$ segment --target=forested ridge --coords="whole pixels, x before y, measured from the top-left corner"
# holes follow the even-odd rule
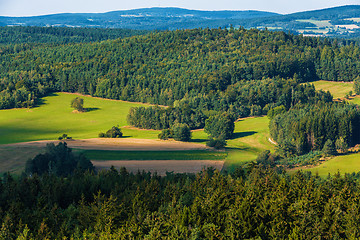
[[[237,116],[248,116],[252,112],[266,112],[266,105],[291,105],[291,95],[302,95],[296,91],[298,83],[319,79],[335,81],[351,81],[360,74],[359,47],[351,43],[332,41],[325,39],[304,37],[278,32],[240,29],[236,30],[206,29],[183,30],[154,33],[122,39],[91,43],[69,44],[57,46],[37,46],[26,48],[18,52],[3,50],[0,56],[0,108],[33,106],[37,98],[54,91],[78,92],[106,98],[145,102],[164,105],[172,105],[179,101],[185,102],[193,109],[224,111],[234,111]],[[307,92],[312,92],[311,87],[304,87]],[[244,114],[237,112],[241,107]],[[302,101],[308,101],[305,97]]]
[[[14,27],[0,27],[0,46],[9,45],[14,47],[14,51],[18,53],[21,48],[20,46],[14,46],[17,44],[33,44],[46,43],[61,44],[85,42],[94,42],[112,39],[122,38],[137,35],[145,34],[149,32],[144,30],[142,31],[138,30],[122,29],[108,29],[86,28],[78,28],[56,27],[29,27],[18,26]]]
[[[169,174],[165,177],[153,176],[147,173],[129,174],[124,168],[119,171],[113,169],[98,174],[78,172],[65,178],[49,175],[15,178],[6,174],[0,182],[0,219],[1,223],[0,238],[5,239],[257,239],[355,239],[360,237],[359,174],[341,176],[337,174],[327,178],[320,178],[309,173],[296,172],[290,175],[275,169],[268,169],[256,164],[247,169],[239,169],[230,175],[210,170],[195,175],[177,174]]]

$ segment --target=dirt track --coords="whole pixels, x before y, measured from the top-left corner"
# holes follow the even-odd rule
[[[67,140],[68,147],[80,149],[105,150],[113,150],[136,151],[162,151],[185,150],[200,150],[211,149],[202,144],[183,142],[174,141],[170,140],[166,141],[154,139],[144,139],[122,138],[108,139],[110,138],[93,138],[95,139],[73,140]],[[33,142],[17,143],[13,144],[1,145],[0,146],[9,147],[9,146],[16,147],[45,147],[47,143],[54,143],[56,144],[60,141],[35,141]]]
[[[161,176],[165,176],[166,172],[183,173],[197,173],[205,168],[212,167],[220,171],[223,167],[225,161],[201,160],[157,160],[141,161],[134,160],[130,161],[91,161],[98,170],[104,169],[108,169],[112,166],[118,169],[124,167],[130,172],[135,173],[139,171],[142,172],[143,170],[146,172],[156,173]]]

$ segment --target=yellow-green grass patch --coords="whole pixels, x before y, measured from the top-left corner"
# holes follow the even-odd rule
[[[335,157],[331,159],[326,161],[319,165],[312,168],[305,168],[302,170],[310,171],[315,174],[316,173],[318,173],[318,175],[323,177],[328,175],[329,174],[334,174],[338,172],[342,174],[348,173],[359,172],[360,170],[360,153],[357,153],[353,154],[349,154]]]
[[[317,90],[329,91],[333,96],[335,100],[337,98],[342,98],[346,96],[350,91],[353,91],[353,83],[351,82],[338,82],[319,80],[321,81],[317,81],[311,82],[315,87],[316,91]]]
[[[126,117],[131,107],[140,106],[144,106],[145,104],[134,103],[102,99],[85,96],[81,96],[84,100],[84,107],[89,109],[89,112],[79,113],[74,113],[70,105],[71,100],[77,96],[73,94],[61,93],[56,93],[42,99],[43,103],[38,107],[30,109],[20,109],[0,110],[0,144],[4,144],[40,140],[55,140],[64,133],[76,139],[96,138],[100,132],[105,132],[113,126],[118,125],[122,127],[127,125]],[[143,130],[128,128],[122,128],[124,136],[136,138],[152,139],[156,139],[159,131]]]

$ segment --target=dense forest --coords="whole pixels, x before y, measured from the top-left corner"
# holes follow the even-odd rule
[[[18,26],[14,27],[0,27],[0,49],[4,47],[4,45],[9,45],[13,46],[15,52],[19,52],[22,46],[16,46],[16,44],[34,44],[45,43],[62,44],[86,42],[94,42],[112,39],[130,37],[135,35],[139,35],[148,33],[150,31],[146,31],[123,29],[108,29],[86,28],[77,28],[55,27],[27,27]]]
[[[303,105],[292,109],[287,112],[281,113],[275,116],[270,123],[270,133],[273,139],[278,143],[281,148],[286,148],[286,152],[300,155],[315,150],[322,150],[325,144],[329,140],[333,142],[333,143],[343,141],[348,146],[353,146],[356,144],[360,143],[360,111],[358,106],[344,103],[338,103]]]
[[[84,43],[55,46],[39,46],[27,48],[18,52],[4,50],[0,56],[0,108],[24,107],[34,105],[37,98],[54,91],[78,92],[106,98],[145,102],[162,105],[172,105],[179,101],[185,101],[193,109],[224,111],[230,110],[241,116],[257,115],[258,112],[266,112],[266,105],[289,105],[292,93],[297,96],[304,93],[296,93],[298,83],[319,79],[338,81],[351,81],[360,74],[359,47],[353,44],[346,45],[345,42],[331,41],[324,39],[299,36],[278,32],[238,29],[223,30],[219,29],[195,29],[193,30],[169,31],[95,43]],[[311,88],[307,87],[306,92],[311,92]]]
[[[6,174],[0,182],[0,218],[1,224],[0,239],[169,239],[319,239],[355,239],[360,237],[359,174],[341,176],[337,174],[326,179],[300,172],[290,175],[278,170],[264,168],[262,164],[254,164],[245,169],[240,168],[230,175],[211,170],[204,171],[196,175],[172,174],[162,177],[146,173],[130,174],[124,168],[119,171],[113,169],[96,174],[88,172],[78,172],[65,178],[49,175],[15,178]]]

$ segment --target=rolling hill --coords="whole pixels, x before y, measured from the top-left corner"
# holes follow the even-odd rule
[[[44,26],[67,27],[106,28],[125,28],[141,30],[173,30],[177,29],[210,28],[216,28],[220,27],[225,28],[232,26],[237,27],[253,28],[290,31],[298,34],[302,34],[312,36],[327,36],[352,38],[360,36],[360,5],[350,5],[311,11],[301,12],[283,15],[275,13],[262,11],[206,11],[192,10],[177,8],[148,8],[100,13],[68,13],[47,15],[30,17],[0,17],[0,26]]]

